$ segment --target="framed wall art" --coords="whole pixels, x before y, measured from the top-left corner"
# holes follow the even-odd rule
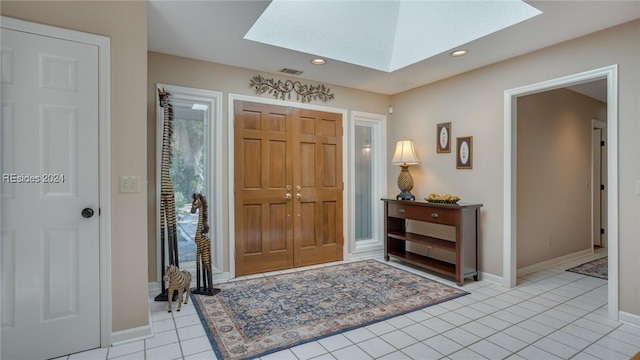
[[[473,136],[469,136],[465,137],[457,137],[457,145],[456,168],[459,169],[472,169],[473,163]]]
[[[451,153],[451,122],[447,123],[441,123],[437,124],[437,153]]]

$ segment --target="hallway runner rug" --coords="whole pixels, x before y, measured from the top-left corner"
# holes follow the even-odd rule
[[[344,332],[469,294],[464,291],[423,277],[374,260],[367,260],[251,279],[216,284],[222,291],[216,296],[191,295],[195,307],[215,353],[219,359],[238,359],[255,358],[301,344]]]
[[[604,279],[608,279],[608,256],[603,258],[599,259],[585,263],[580,265],[566,270],[572,272],[580,274],[599,278]]]

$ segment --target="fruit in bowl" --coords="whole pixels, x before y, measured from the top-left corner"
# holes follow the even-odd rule
[[[432,193],[425,197],[426,201],[434,203],[439,203],[456,204],[460,199],[458,196],[450,194],[445,194],[441,195],[433,193]]]

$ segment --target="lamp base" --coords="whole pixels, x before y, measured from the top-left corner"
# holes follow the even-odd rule
[[[415,200],[415,196],[409,191],[403,191],[396,196],[396,200]]]

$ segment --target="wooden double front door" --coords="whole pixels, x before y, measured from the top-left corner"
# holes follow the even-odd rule
[[[234,105],[235,119],[234,156],[235,188],[235,252],[236,274],[241,275],[309,265],[339,260],[343,259],[342,148],[342,118],[340,114],[237,101]]]

